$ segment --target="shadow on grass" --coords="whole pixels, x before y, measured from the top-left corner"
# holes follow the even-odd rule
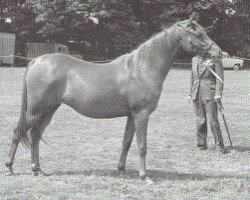
[[[210,175],[195,173],[186,173],[172,172],[164,171],[152,170],[148,170],[147,172],[149,177],[154,180],[154,181],[159,182],[166,180],[196,180],[201,181],[209,179],[220,178],[229,178],[246,179],[250,179],[250,177],[242,175],[230,175],[226,174],[216,175]],[[112,170],[102,169],[104,170],[97,169],[93,169],[95,170],[71,171],[57,171],[50,174],[48,175],[51,176],[56,176],[75,175],[96,176],[103,176],[117,178],[121,178],[121,176],[118,170]],[[127,170],[125,176],[122,176],[122,178],[129,179],[139,179],[138,172],[135,170]]]
[[[149,177],[155,181],[156,182],[160,182],[166,180],[196,180],[200,181],[217,178],[222,179],[236,178],[237,179],[250,179],[250,176],[244,175],[233,175],[225,174],[213,175],[194,173],[185,173],[169,171],[153,170],[148,170],[147,172]],[[113,169],[95,169],[91,170],[82,170],[76,171],[78,170],[70,171],[55,171],[51,173],[48,173],[45,175],[50,176],[72,176],[76,175],[91,176],[96,176],[111,177],[115,178],[134,179],[139,179],[138,172],[139,171],[133,170],[127,170],[124,176],[121,176],[118,170]],[[229,146],[224,147],[229,151],[234,150],[240,152],[250,152],[250,147],[240,146],[235,146],[232,148]],[[32,172],[28,173],[23,172],[25,173],[15,173],[16,176],[23,176],[25,175],[32,176]],[[0,172],[1,175],[5,174],[5,172]]]
[[[196,173],[185,173],[169,171],[153,170],[148,170],[147,172],[149,177],[154,181],[157,182],[161,182],[166,180],[170,180],[174,181],[178,180],[180,181],[185,180],[196,181],[200,181],[212,179],[227,179],[231,178],[242,179],[250,179],[250,176],[244,175],[230,175],[228,174],[212,175]],[[111,177],[113,178],[134,179],[139,179],[138,172],[135,170],[127,170],[125,174],[126,175],[121,176],[118,170],[100,169],[92,169],[94,170],[66,171],[57,171],[50,173],[46,173],[46,176],[73,176],[77,175],[90,176]],[[17,176],[33,176],[32,173],[16,173],[14,177]],[[0,174],[4,174],[4,172],[0,172]]]
[[[241,152],[250,152],[250,146],[248,147],[240,146],[236,146],[232,148],[234,149],[232,150],[235,150]]]
[[[243,146],[232,146],[234,147],[229,146],[225,146],[225,150],[228,150],[228,153],[231,153],[231,151],[245,152],[249,152],[250,154],[250,145],[249,147]],[[216,151],[218,151],[218,148],[217,150],[215,146],[210,148],[209,149],[209,150]]]

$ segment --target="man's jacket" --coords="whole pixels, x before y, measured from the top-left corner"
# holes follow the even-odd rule
[[[212,73],[202,62],[202,58],[194,57],[192,60],[191,84],[190,93],[192,100],[197,100],[199,94],[202,99],[209,100],[214,100],[214,96],[222,96],[223,87],[223,83],[220,82]],[[214,61],[214,65],[208,67],[210,67],[224,82],[224,77],[223,66],[221,61]]]

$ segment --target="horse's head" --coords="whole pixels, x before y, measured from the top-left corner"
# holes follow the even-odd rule
[[[215,59],[220,59],[222,55],[222,51],[221,50],[215,43],[215,42],[210,39],[203,28],[196,22],[197,13],[193,13],[190,18],[189,20],[179,22],[176,25],[181,32],[181,44],[184,50],[187,52],[204,57],[209,57]]]

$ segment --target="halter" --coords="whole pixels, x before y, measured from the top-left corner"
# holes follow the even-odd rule
[[[214,44],[213,40],[207,48],[203,48],[200,46],[193,43],[192,40],[191,36],[188,32],[187,34],[188,30],[184,36],[181,41],[184,40],[185,37],[187,37],[187,41],[193,46],[191,47],[196,47],[198,50],[199,52],[201,50],[203,54],[205,54],[209,52],[212,47],[215,43]]]
[[[191,47],[195,47],[199,50],[197,51],[200,52],[203,54],[202,57],[206,57],[205,56],[210,50],[215,43],[214,44],[213,40],[207,48],[203,48],[200,46],[193,43],[191,36],[192,36],[191,33],[188,33],[188,29],[182,37],[180,33],[180,37],[181,36],[179,45],[181,45],[181,42],[186,38],[188,42],[193,46]],[[175,25],[169,28],[172,28],[173,31],[175,31],[175,27],[176,28],[180,30],[180,27],[178,27]]]
[[[199,51],[202,55],[202,57],[205,57],[208,53],[212,47],[215,43],[212,41],[209,45],[208,47],[204,48],[201,46],[193,43],[192,39],[192,35],[189,30],[191,28],[189,27],[185,33],[181,40],[181,43],[186,37],[187,39],[187,41],[192,45],[190,46],[195,47],[198,49],[198,53]],[[203,34],[198,30],[196,30],[200,33],[198,34]]]

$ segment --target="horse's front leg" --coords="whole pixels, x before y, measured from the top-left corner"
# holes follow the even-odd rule
[[[147,144],[147,131],[148,121],[150,113],[146,110],[143,110],[138,113],[135,113],[133,114],[135,127],[137,142],[138,150],[139,151],[140,163],[139,175],[141,179],[145,179],[147,175],[146,172],[146,162]]]
[[[119,162],[118,167],[119,172],[122,174],[125,172],[125,168],[127,155],[131,145],[133,138],[135,130],[134,121],[132,116],[128,116],[127,121],[126,128],[125,130],[123,142],[122,146],[122,150]]]

